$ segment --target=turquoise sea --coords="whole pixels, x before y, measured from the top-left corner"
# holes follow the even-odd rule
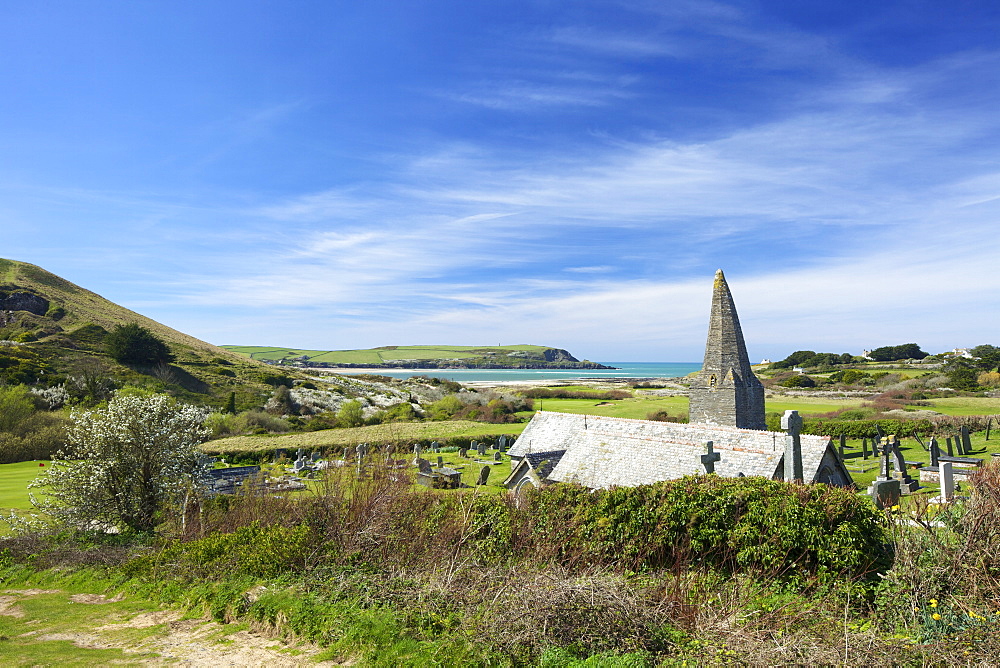
[[[350,374],[373,373],[398,378],[407,378],[418,375],[423,375],[461,382],[486,381],[556,381],[574,379],[651,378],[681,377],[700,370],[702,365],[696,362],[601,362],[606,365],[616,367],[616,369],[598,370],[531,369],[496,370],[468,369],[439,369],[421,370],[417,369],[397,370],[366,370],[337,369],[337,373]]]

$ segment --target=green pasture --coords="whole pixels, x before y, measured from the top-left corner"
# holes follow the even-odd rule
[[[308,449],[335,447],[341,448],[364,443],[374,444],[454,438],[472,439],[483,437],[520,434],[527,423],[503,424],[494,424],[466,421],[441,421],[437,422],[412,422],[390,423],[353,428],[333,429],[273,436],[240,436],[210,441],[201,446],[206,452],[222,454],[229,452],[303,448]]]
[[[640,419],[645,419],[648,414],[658,411],[665,411],[670,415],[679,417],[686,416],[688,411],[688,398],[683,396],[660,397],[654,396],[640,396],[619,400],[579,399],[562,399],[550,398],[533,400],[536,409],[560,412]],[[862,399],[854,398],[837,399],[833,398],[791,397],[781,396],[767,399],[765,403],[765,410],[769,412],[783,412],[787,410],[797,410],[803,415],[807,416],[835,411],[840,409],[860,406]],[[520,414],[530,418],[531,411]]]
[[[506,353],[513,352],[540,352],[546,350],[545,346],[525,345],[501,346],[453,346],[433,345],[401,346],[366,349],[338,350],[330,351],[257,346],[228,346],[220,346],[229,351],[259,360],[280,360],[306,356],[311,362],[322,362],[336,364],[381,364],[401,360],[465,359],[483,356],[484,352]]]
[[[1000,398],[984,397],[950,397],[944,398],[927,400],[931,405],[929,409],[949,415],[991,415],[1000,414]]]

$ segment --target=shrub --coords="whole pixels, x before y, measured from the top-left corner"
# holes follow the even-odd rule
[[[781,382],[781,386],[790,388],[799,387],[808,388],[815,387],[816,381],[812,378],[804,374],[796,374]]]
[[[135,323],[130,323],[125,325],[117,325],[105,338],[105,344],[108,354],[114,359],[122,364],[151,365],[165,364],[173,361],[174,357],[166,343],[154,335],[150,330]]]

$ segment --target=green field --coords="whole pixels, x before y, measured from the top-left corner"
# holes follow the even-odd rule
[[[525,428],[526,423],[506,424],[494,424],[459,420],[454,421],[389,423],[362,427],[324,430],[275,436],[240,436],[210,441],[202,445],[202,450],[213,453],[241,452],[304,448],[308,449],[355,446],[360,443],[378,444],[453,438],[470,439],[504,434],[517,435]]]
[[[528,352],[540,354],[549,348],[544,346],[526,345],[500,346],[449,346],[439,345],[389,346],[380,348],[347,350],[315,350],[257,346],[235,346],[227,345],[221,347],[231,352],[237,353],[257,360],[270,360],[275,361],[305,358],[311,362],[334,364],[389,364],[403,360],[429,360],[470,359],[493,354],[508,354],[512,352]]]

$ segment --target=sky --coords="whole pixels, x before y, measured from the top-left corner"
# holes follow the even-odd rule
[[[526,343],[559,347],[594,361],[699,361],[703,353],[714,272],[722,267],[734,295],[751,358],[779,358],[801,349],[840,353],[916,341],[929,353],[1000,341],[1000,273],[994,263],[1000,219],[1000,3],[979,0],[870,2],[637,0],[228,1],[0,0],[0,256],[36,264],[128,308],[211,343],[329,349],[420,344],[485,345]]]

